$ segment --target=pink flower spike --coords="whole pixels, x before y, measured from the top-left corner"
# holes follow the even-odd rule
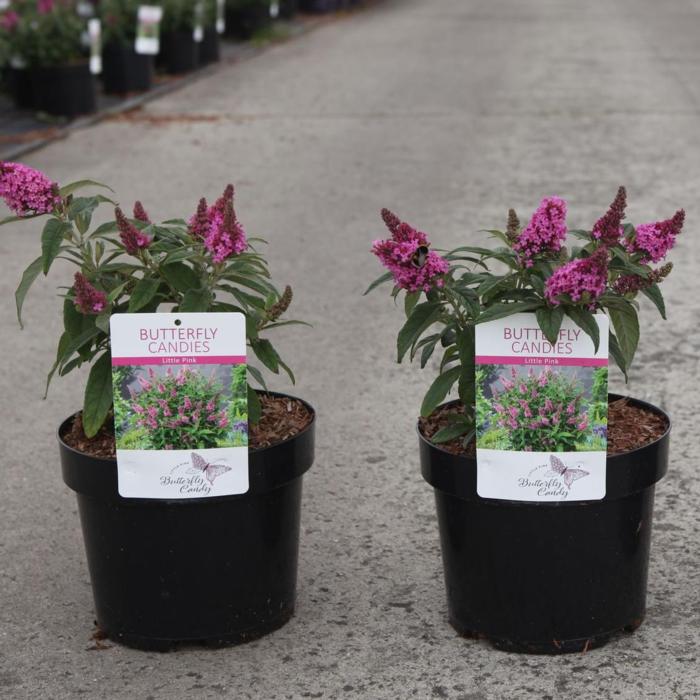
[[[137,220],[141,221],[145,223],[151,223],[150,219],[141,202],[137,200],[134,205],[133,212],[133,218]]]
[[[535,258],[541,255],[555,253],[559,251],[566,236],[566,222],[567,206],[565,201],[559,197],[553,196],[542,200],[538,208],[527,226],[519,235],[512,249],[519,254],[521,263],[525,267],[532,267]]]
[[[100,313],[106,309],[108,304],[108,300],[105,293],[95,288],[81,272],[75,272],[73,290],[75,307],[85,315],[95,315]]]
[[[50,180],[41,172],[19,163],[5,162],[0,162],[0,196],[11,210],[18,216],[25,216],[35,214],[48,214],[54,212],[61,203],[58,185]]]
[[[115,216],[119,231],[120,238],[128,254],[133,255],[137,255],[140,251],[149,247],[152,241],[152,239],[141,231],[126,218],[121,209],[118,206],[115,210]]]
[[[637,227],[634,239],[625,241],[625,246],[630,253],[638,253],[642,256],[640,261],[644,264],[655,263],[661,261],[673,247],[684,225],[685,215],[684,210],[680,210],[670,219],[653,223],[643,224]]]
[[[592,237],[600,241],[603,245],[612,246],[616,244],[620,241],[621,231],[621,223],[625,216],[626,200],[626,191],[624,187],[620,187],[614,200],[605,215],[596,222],[592,230]]]
[[[545,295],[547,300],[551,305],[556,306],[563,300],[567,299],[575,303],[583,300],[590,308],[606,290],[608,279],[608,252],[605,247],[601,247],[588,258],[581,258],[573,260],[558,268],[548,279],[545,286]]]

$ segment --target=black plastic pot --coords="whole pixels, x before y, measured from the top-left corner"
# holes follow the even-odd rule
[[[203,39],[199,46],[199,62],[201,66],[220,61],[220,39],[215,27],[208,27],[204,29]]]
[[[76,116],[95,112],[97,107],[96,98],[95,77],[90,73],[89,64],[86,62],[64,66],[38,67],[32,70],[32,80],[34,99],[34,109],[53,115],[72,118]]]
[[[32,71],[26,68],[20,69],[9,67],[6,71],[5,77],[8,91],[17,109],[33,109],[35,103]]]
[[[313,13],[321,13],[332,12],[342,8],[341,0],[300,0],[300,9],[303,11]]]
[[[270,25],[272,21],[270,14],[270,6],[268,0],[238,0],[237,3],[227,3],[226,10],[226,33],[235,38],[243,40],[249,39],[257,32]]]
[[[161,49],[163,64],[167,72],[171,74],[181,74],[193,71],[198,67],[199,61],[199,45],[194,39],[192,30],[188,31],[178,31],[166,32],[161,35]]]
[[[284,19],[290,19],[294,17],[297,13],[299,8],[298,7],[299,3],[298,0],[280,0],[279,7],[280,5],[280,17]]]
[[[103,86],[106,93],[111,94],[125,94],[133,92],[141,92],[149,90],[152,86],[153,78],[153,56],[138,54],[132,46],[124,46],[117,44],[111,44],[104,47],[103,54],[102,70]]]
[[[116,461],[89,457],[66,445],[61,438],[71,426],[72,416],[59,427],[59,442],[64,483],[76,491],[98,622],[110,639],[132,647],[165,651],[183,643],[218,646],[249,641],[283,626],[294,613],[302,485],[302,477],[313,462],[315,421],[297,436],[271,447],[249,453],[250,490],[244,495],[182,500],[127,499],[118,495]]]
[[[479,498],[476,489],[476,460],[451,454],[420,437],[420,454],[423,477],[435,488],[450,623],[463,636],[488,639],[496,648],[519,652],[552,654],[583,651],[603,644],[618,632],[636,630],[645,616],[647,578],[655,485],[667,471],[670,421],[663,411],[645,402],[630,399],[630,403],[666,417],[669,427],[660,439],[642,448],[608,458],[606,496],[602,501],[574,502],[516,502]]]

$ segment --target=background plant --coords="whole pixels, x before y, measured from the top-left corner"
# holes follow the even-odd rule
[[[519,376],[515,369],[511,368],[510,377],[503,373],[499,378],[499,386],[494,391],[493,401],[477,403],[477,423],[492,425],[507,435],[508,449],[519,451],[576,451],[578,444],[585,443],[590,433],[590,426],[586,410],[587,406],[581,382],[548,368],[536,373],[532,367],[526,376]],[[484,447],[480,436],[478,442],[479,447]]]
[[[104,195],[76,196],[76,192],[91,187],[106,187],[86,179],[60,188],[40,172],[17,163],[0,163],[0,195],[16,215],[2,220],[0,224],[47,216],[41,235],[41,255],[27,267],[15,294],[18,319],[22,325],[22,308],[26,294],[39,275],[48,273],[57,258],[73,264],[76,269],[72,285],[62,287],[64,330],[58,342],[56,359],[47,379],[47,387],[57,372],[61,377],[86,364],[92,365],[86,386],[83,409],[83,427],[88,438],[95,435],[112,413],[112,382],[108,319],[114,313],[170,311],[193,312],[239,312],[245,314],[248,348],[261,365],[248,364],[248,381],[266,390],[263,368],[277,375],[284,371],[294,383],[293,373],[264,334],[270,330],[302,322],[283,319],[293,297],[289,286],[281,294],[271,281],[267,262],[255,247],[264,240],[248,237],[234,210],[234,189],[231,184],[212,206],[203,197],[191,219],[170,219],[160,224],[154,223],[138,201],[134,207],[134,218],[127,218],[117,205],[114,219],[98,226],[92,226],[93,213],[102,205],[116,206],[114,200]],[[258,422],[262,404],[250,383],[248,387],[249,421]]]
[[[611,322],[609,342],[611,356],[626,378],[639,342],[638,296],[647,296],[666,319],[665,304],[658,284],[671,272],[671,263],[658,265],[673,246],[684,224],[684,211],[678,211],[672,218],[639,226],[623,223],[627,194],[622,186],[607,212],[588,230],[566,230],[567,203],[557,197],[545,198],[526,226],[522,228],[515,212],[510,210],[506,230],[487,231],[498,242],[495,247],[461,246],[450,251],[432,251],[426,234],[417,230],[385,209],[381,214],[392,237],[374,242],[373,251],[388,271],[372,283],[366,292],[393,280],[392,296],[396,299],[403,293],[406,320],[397,338],[397,358],[400,363],[407,355],[424,367],[439,347],[442,354],[438,375],[426,393],[420,414],[428,417],[456,385],[464,411],[432,439],[437,442],[473,435],[475,402],[474,331],[475,325],[521,312],[534,312],[544,336],[553,343],[566,316],[591,337],[596,350],[600,340],[594,313],[607,313]],[[564,246],[567,237],[575,241],[570,248]]]
[[[138,7],[146,3],[141,0],[100,0],[99,9],[102,25],[103,41],[104,45],[118,45],[124,47],[133,47],[136,35]]]
[[[212,377],[206,378],[196,370],[184,367],[174,373],[170,367],[165,377],[156,375],[152,368],[146,373],[135,376],[141,389],[132,393],[128,406],[131,414],[125,435],[130,428],[143,429],[147,434],[148,448],[157,450],[176,449],[202,449],[223,446],[231,429],[222,385]],[[117,431],[117,445],[122,446],[119,432]],[[119,415],[115,406],[115,418]]]

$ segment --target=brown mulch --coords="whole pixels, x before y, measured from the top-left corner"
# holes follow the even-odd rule
[[[608,418],[608,454],[613,455],[620,454],[646,445],[661,437],[668,427],[666,420],[660,415],[628,403],[626,399],[619,399],[609,403]],[[421,432],[428,440],[441,429],[447,426],[449,417],[462,411],[461,404],[449,404],[438,408],[430,417],[420,419],[419,424]],[[476,445],[474,439],[465,447],[460,437],[449,442],[441,444],[441,448],[453,454],[476,457]]]
[[[262,417],[258,425],[249,427],[249,445],[251,450],[265,448],[293,437],[306,428],[313,419],[313,415],[301,401],[286,397],[269,395],[261,393],[259,397],[262,405]],[[116,459],[116,450],[113,424],[108,422],[94,438],[87,438],[83,431],[81,415],[77,414],[68,432],[62,436],[66,444],[80,452],[99,458]]]

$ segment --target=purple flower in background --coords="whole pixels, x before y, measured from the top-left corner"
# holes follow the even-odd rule
[[[519,235],[512,248],[520,255],[521,264],[527,267],[532,267],[535,259],[538,255],[555,253],[559,251],[566,236],[566,222],[567,206],[564,200],[555,196],[543,199],[526,228]]]
[[[8,10],[0,19],[0,26],[7,31],[12,31],[16,28],[19,23],[20,19],[19,14],[13,10]]]
[[[20,163],[2,162],[0,166],[0,195],[10,209],[18,216],[24,216],[32,214],[46,214],[54,211],[61,201],[57,184],[51,181],[41,172]]]
[[[601,247],[588,258],[581,258],[573,260],[558,268],[547,281],[545,287],[545,295],[549,303],[555,306],[559,305],[563,297],[575,302],[583,301],[590,305],[604,293],[607,285],[608,277],[608,252],[605,247]]]
[[[237,432],[242,433],[247,435],[248,431],[248,425],[247,421],[243,420],[238,420],[240,421],[235,421],[232,425],[232,429]]]
[[[95,288],[81,272],[75,272],[73,290],[75,307],[82,313],[86,315],[93,315],[101,313],[107,307],[108,301],[105,293]]]
[[[642,255],[641,262],[645,264],[662,260],[675,244],[676,238],[681,232],[685,218],[685,210],[680,210],[670,219],[653,223],[643,224],[637,227],[635,236],[624,243],[629,253],[638,253]]]
[[[603,244],[607,246],[613,246],[619,242],[621,234],[621,223],[625,215],[626,201],[626,191],[624,187],[620,187],[615,199],[608,210],[605,215],[596,222],[592,230],[592,237],[598,240]]]

